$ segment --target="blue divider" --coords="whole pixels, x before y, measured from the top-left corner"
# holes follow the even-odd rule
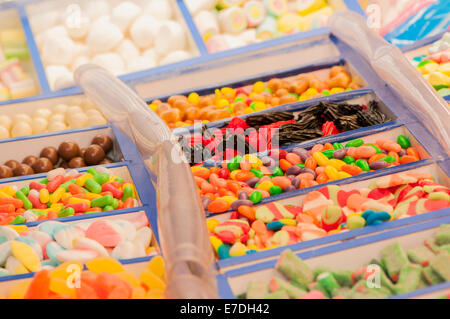
[[[201,55],[209,54],[208,53],[208,51],[204,42],[196,27],[192,17],[190,14],[188,9],[185,4],[183,0],[177,0],[177,4],[180,11],[186,23],[190,33],[191,34],[196,45]]]
[[[357,0],[344,0],[344,2],[349,10],[351,10],[363,16],[364,17],[366,16],[365,12],[359,3],[359,1]]]
[[[390,299],[408,299],[417,297],[431,293],[438,292],[438,291],[450,289],[450,282],[444,282],[438,284],[421,289],[405,294],[398,295],[390,297]]]

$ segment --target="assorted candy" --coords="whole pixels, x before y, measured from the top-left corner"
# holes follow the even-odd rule
[[[105,155],[113,149],[113,141],[108,135],[97,135],[92,140],[91,145],[86,148],[80,148],[77,143],[69,141],[62,142],[57,149],[54,147],[46,147],[41,150],[39,158],[33,155],[28,156],[23,159],[21,164],[15,160],[7,160],[4,165],[0,165],[0,178],[9,178],[15,176],[21,176],[47,172],[59,167],[66,168],[79,168],[92,165],[112,163],[114,161]]]
[[[254,280],[250,281],[246,292],[238,297],[249,299],[329,299],[365,299],[386,298],[390,296],[403,294],[440,283],[450,281],[450,225],[441,225],[437,230],[432,238],[425,240],[424,244],[405,250],[400,243],[396,242],[384,247],[380,252],[377,259],[372,259],[367,266],[355,270],[337,269],[331,265],[323,265],[313,269],[309,267],[307,262],[303,261],[290,250],[283,251],[274,268],[283,276],[274,276],[269,281],[263,280]],[[372,278],[376,277],[380,278],[378,288]]]
[[[209,52],[213,53],[279,37],[286,35],[326,26],[327,19],[335,11],[327,0],[313,0],[309,1],[299,0],[186,0],[187,5],[193,17],[197,27],[205,42]]]
[[[81,99],[82,107],[72,103],[70,105],[62,104],[55,105],[52,109],[46,108],[39,108],[35,110],[32,116],[25,113],[18,113],[12,116],[4,114],[0,115],[0,139],[50,132],[60,131],[68,129],[75,129],[88,126],[106,125],[107,121],[101,113],[96,109],[95,105],[84,102],[88,99]]]
[[[28,14],[36,43],[46,70],[48,81],[51,88],[55,90],[75,86],[73,73],[79,66],[89,63],[93,63],[101,66],[117,76],[183,60],[190,58],[198,54],[197,49],[190,44],[186,27],[183,21],[179,19],[170,1],[164,0],[148,0],[144,2],[132,1],[125,1],[113,3],[104,0],[92,2],[88,1],[76,1],[58,6],[54,2],[45,10],[38,5],[38,7],[28,6]]]
[[[44,268],[48,269],[73,260],[85,263],[97,257],[110,257],[116,259],[126,259],[144,257],[156,250],[150,246],[153,234],[148,225],[148,221],[144,211],[132,218],[109,220],[91,220],[74,224],[70,224],[54,221],[48,221],[41,223],[38,227],[30,229],[26,225],[14,226],[0,226],[0,237],[1,241],[0,248],[0,276],[13,275],[39,271]]]
[[[82,263],[75,261],[64,262],[52,270],[45,269],[41,270],[32,278],[23,280],[11,287],[8,298],[13,299],[163,299],[167,282],[165,274],[165,264],[162,256],[155,256],[148,263],[138,276],[124,268],[118,261],[108,257],[99,257],[91,260],[86,263],[87,270],[82,270]],[[79,277],[74,276],[74,272],[79,270]]]
[[[258,204],[264,198],[295,190],[313,186],[372,171],[420,160],[421,158],[417,150],[411,146],[410,140],[403,135],[399,135],[396,141],[385,139],[379,139],[374,143],[365,143],[363,139],[356,139],[343,144],[337,142],[333,144],[316,144],[310,151],[298,147],[289,152],[282,149],[274,149],[260,159],[254,155],[235,156],[231,161],[224,161],[221,166],[208,168],[200,166],[191,167],[204,208],[213,213],[220,213],[231,209],[236,210],[243,200],[248,205]]]
[[[32,75],[28,73],[24,63],[30,64],[30,57],[24,33],[22,29],[10,28],[12,29],[4,29],[0,31],[0,101],[21,98],[37,94],[38,90]]]
[[[432,46],[428,49],[428,53],[413,58],[412,62],[416,67],[417,69],[425,78],[437,91],[442,97],[450,95],[450,32],[446,32],[441,39],[432,44]]]
[[[251,85],[237,88],[225,87],[216,89],[214,94],[202,96],[195,92],[190,93],[187,97],[183,95],[173,95],[165,102],[156,99],[148,106],[164,120],[169,127],[173,128],[192,125],[196,122],[206,123],[227,118],[264,110],[276,106],[295,102],[360,88],[360,84],[353,80],[349,73],[343,66],[334,66],[329,71],[329,77],[322,80],[312,74],[302,74],[289,78],[273,78],[266,82],[259,81]]]
[[[373,181],[369,188],[357,188],[347,191],[336,185],[325,186],[317,191],[308,192],[299,206],[289,205],[283,205],[276,202],[254,207],[250,200],[239,200],[233,204],[235,210],[227,221],[221,222],[214,218],[208,219],[207,224],[211,235],[210,239],[219,259],[243,255],[266,249],[282,246],[319,238],[335,233],[383,223],[394,219],[398,219],[450,207],[450,189],[433,181],[431,174],[399,173],[392,175],[384,176]]]
[[[251,153],[264,151],[273,147],[282,146],[303,142],[314,139],[387,122],[391,119],[383,113],[379,111],[378,102],[370,101],[367,106],[363,105],[342,103],[321,102],[302,111],[292,112],[275,111],[256,115],[250,115],[244,119],[234,118],[222,129],[209,129],[202,132],[180,137],[178,142],[184,147],[184,151],[191,164],[195,163],[195,153],[201,151],[203,160],[213,159],[211,160],[219,161],[233,155],[235,150],[238,154],[244,150],[236,149],[236,145],[244,144],[246,153]],[[272,147],[272,140],[276,141]]]
[[[126,208],[130,208],[138,206],[136,189],[132,183],[119,176],[115,176],[112,171],[102,166],[88,168],[87,172],[81,173],[74,169],[65,172],[62,167],[48,172],[46,178],[39,181],[33,181],[21,188],[11,185],[0,187],[0,225],[6,225],[50,219]]]

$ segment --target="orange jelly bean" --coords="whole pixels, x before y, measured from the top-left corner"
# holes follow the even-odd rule
[[[227,211],[230,207],[231,206],[228,202],[224,200],[216,199],[209,204],[207,210],[213,213],[218,213]]]
[[[344,164],[341,169],[345,172],[353,176],[360,174],[362,171],[363,170],[359,167],[355,165]]]

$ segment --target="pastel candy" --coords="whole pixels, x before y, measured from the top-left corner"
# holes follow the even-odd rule
[[[57,252],[56,257],[57,258],[59,262],[64,263],[63,262],[76,260],[82,263],[86,263],[88,261],[97,257],[98,253],[97,252],[92,250],[76,249],[70,249],[68,250],[62,250]]]
[[[152,231],[150,228],[146,227],[144,227],[137,231],[136,236],[133,241],[136,243],[137,242],[141,243],[144,247],[149,247],[152,237]]]
[[[70,249],[73,248],[73,243],[74,239],[85,236],[84,235],[84,231],[81,229],[75,226],[71,225],[63,225],[65,226],[55,227],[54,232],[54,237],[57,243],[66,249]]]
[[[118,245],[122,241],[122,237],[119,231],[117,231],[117,226],[106,221],[99,220],[92,223],[89,227],[86,232],[86,237],[90,238],[98,242],[105,247],[114,247]]]
[[[10,242],[8,241],[1,244],[0,245],[0,266],[3,266],[6,262],[7,259],[11,254]]]
[[[16,237],[15,241],[23,242],[24,243],[31,247],[36,254],[41,262],[43,259],[43,252],[41,246],[38,244],[39,243],[30,237],[25,237],[21,236],[17,238]]]
[[[25,266],[13,256],[9,256],[6,261],[6,265],[5,267],[7,271],[11,274],[25,274],[29,272]]]
[[[3,236],[7,238],[7,240],[12,240],[19,236],[19,235],[15,230],[10,227],[2,226],[0,226],[0,236]]]
[[[49,221],[44,223],[39,224],[38,229],[43,232],[47,234],[53,239],[54,239],[54,235],[53,234],[55,227],[67,226],[64,223],[56,221]]]
[[[40,261],[38,256],[31,247],[24,243],[14,240],[10,242],[11,250],[12,255],[21,263],[26,267],[26,269],[32,272],[38,271],[40,268]]]
[[[123,240],[133,240],[136,236],[136,229],[134,225],[130,222],[126,220],[115,220],[109,222],[118,226],[116,229],[119,230],[120,233]]]
[[[60,263],[60,262],[57,257],[57,253],[65,249],[55,242],[51,242],[47,244],[46,249],[46,253],[53,265],[59,265]]]
[[[5,276],[11,275],[10,274],[6,269],[2,268],[0,268],[0,277]]]
[[[138,242],[134,243],[134,245],[135,249],[134,250],[134,257],[132,258],[138,258],[146,256],[146,247],[141,242]]]
[[[310,212],[314,214],[316,217],[322,216],[321,215],[323,211],[327,206],[332,205],[334,204],[332,200],[327,199],[323,194],[317,191],[313,191],[308,193],[303,201],[303,211],[306,212]]]
[[[43,253],[44,258],[46,257],[45,250],[47,244],[52,241],[52,240],[51,236],[44,232],[36,230],[33,230],[27,234],[27,237],[34,239],[40,246],[44,254]]]
[[[148,219],[144,212],[141,212],[136,216],[131,219],[128,220],[135,226],[136,230],[140,230],[139,229],[148,225],[149,225]]]
[[[111,253],[111,257],[115,258],[116,259],[127,259],[134,258],[135,250],[135,246],[132,242],[128,241],[123,241],[115,247]]]
[[[99,256],[104,257],[108,257],[109,255],[108,251],[100,244],[96,241],[92,239],[88,238],[76,238],[73,243],[73,247],[76,249],[80,249],[91,250],[97,252]]]

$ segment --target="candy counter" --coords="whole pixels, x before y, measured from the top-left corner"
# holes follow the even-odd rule
[[[380,75],[380,66],[352,45],[339,24],[346,14],[331,17],[330,34],[327,28],[293,34],[236,49],[216,53],[208,52],[190,4],[178,1],[173,3],[193,37],[188,40],[194,59],[119,76],[123,83],[113,77],[123,73],[87,64],[70,70],[74,78],[69,89],[54,91],[53,79],[43,94],[0,106],[0,178],[0,296],[14,298],[284,298],[448,298],[449,281],[448,234],[450,196],[448,130],[441,126],[449,114],[442,99],[409,64],[413,77],[395,78],[396,67]],[[23,17],[27,36],[33,38],[33,61],[41,61],[40,79],[51,79],[38,35],[58,14],[52,12],[38,24],[30,18],[50,3],[33,2],[17,4]],[[118,18],[126,31],[133,8],[131,3],[97,23],[103,24]],[[74,267],[81,273],[81,287],[67,286],[68,275]],[[397,81],[416,86],[417,98],[400,90]],[[381,275],[381,287],[371,290],[367,276]],[[363,31],[359,37],[372,48],[382,46]],[[152,8],[164,15],[166,5]],[[221,1],[222,11],[234,1]],[[366,265],[377,266],[378,272],[367,271]],[[265,134],[265,129],[276,129],[276,133]],[[53,41],[60,36],[56,26]],[[108,9],[119,5],[110,1]]]

